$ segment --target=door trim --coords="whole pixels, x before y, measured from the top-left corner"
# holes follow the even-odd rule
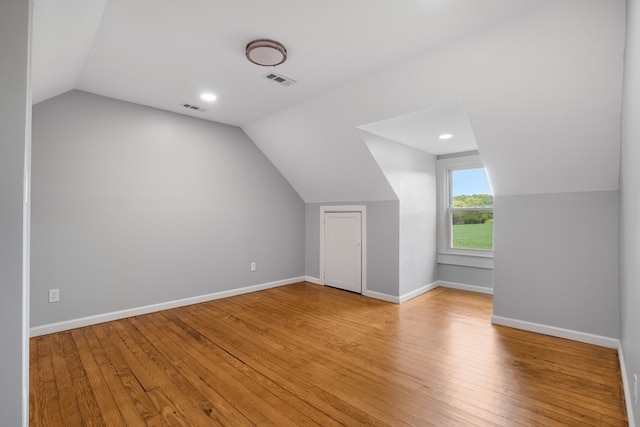
[[[325,213],[353,212],[361,214],[361,241],[362,261],[361,266],[362,270],[361,275],[361,294],[365,294],[367,291],[367,261],[366,214],[366,206],[362,205],[337,205],[333,206],[320,206],[320,261],[319,266],[320,284],[325,286],[325,282],[324,265],[325,267],[324,257],[325,241],[324,243],[325,227]]]

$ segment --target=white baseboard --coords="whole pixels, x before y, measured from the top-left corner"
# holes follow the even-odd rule
[[[441,287],[456,289],[474,292],[493,295],[494,291],[493,288],[485,287],[474,285],[469,285],[460,283],[444,281],[437,281],[437,285]]]
[[[451,282],[437,281],[427,285],[398,297],[374,291],[363,291],[362,295],[381,300],[398,304],[403,303],[418,296],[437,288],[438,287],[443,287],[463,290],[488,294],[493,294],[493,289],[484,287],[463,284]]]
[[[399,297],[386,294],[374,291],[367,290],[362,292],[362,295],[376,299],[398,304],[400,303],[400,299]]]
[[[177,300],[106,313],[75,319],[30,328],[30,336],[33,337],[77,328],[106,322],[125,318],[194,304],[263,290],[305,281],[305,277],[296,277],[293,278],[224,291]]]
[[[399,298],[399,302],[402,303],[414,298],[425,293],[438,287],[439,286],[439,282],[434,282],[415,290],[400,296]]]
[[[572,340],[600,346],[604,347],[617,349],[623,385],[623,390],[629,427],[635,427],[631,386],[628,381],[623,349],[621,341],[618,339],[586,333],[545,325],[494,315],[491,320],[493,324],[501,325],[543,334]]]
[[[634,418],[633,407],[633,403],[632,386],[629,382],[627,375],[626,364],[625,364],[623,347],[622,342],[618,339],[618,354],[624,391],[627,414],[628,422],[629,427],[634,427],[636,426]]]
[[[318,278],[310,276],[305,276],[304,279],[304,281],[315,284],[319,285],[323,285],[323,284],[320,278]]]
[[[609,348],[618,348],[618,339],[577,331],[546,325],[499,316],[493,315],[491,319],[492,323],[495,324],[538,333],[596,345]]]

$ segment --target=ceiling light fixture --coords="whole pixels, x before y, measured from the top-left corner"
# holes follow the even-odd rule
[[[276,66],[285,62],[287,58],[287,50],[282,44],[276,41],[268,39],[258,39],[250,42],[246,45],[245,52],[247,59],[253,63],[262,66]]]
[[[446,133],[439,135],[438,139],[446,140],[450,139],[454,136],[453,135],[448,133]]]
[[[202,93],[200,96],[201,99],[205,101],[212,102],[216,100],[217,98],[217,96],[215,94],[211,93]]]

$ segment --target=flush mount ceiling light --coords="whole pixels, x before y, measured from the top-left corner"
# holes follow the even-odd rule
[[[287,58],[287,52],[284,46],[280,43],[276,41],[268,39],[260,39],[249,42],[246,46],[245,52],[248,60],[253,63],[262,66],[276,66],[285,62]]]
[[[453,136],[454,135],[447,133],[446,133],[439,135],[439,137],[438,138],[442,140],[447,140],[452,138]]]

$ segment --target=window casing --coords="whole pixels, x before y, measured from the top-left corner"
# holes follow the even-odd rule
[[[464,156],[438,159],[438,263],[483,268],[493,268],[493,235],[492,231],[493,213],[492,195],[488,198],[475,199],[470,197],[459,197],[455,200],[453,194],[456,172],[461,172],[485,168],[478,155]],[[469,238],[469,229],[473,231],[473,238]],[[467,223],[479,224],[474,226]]]

